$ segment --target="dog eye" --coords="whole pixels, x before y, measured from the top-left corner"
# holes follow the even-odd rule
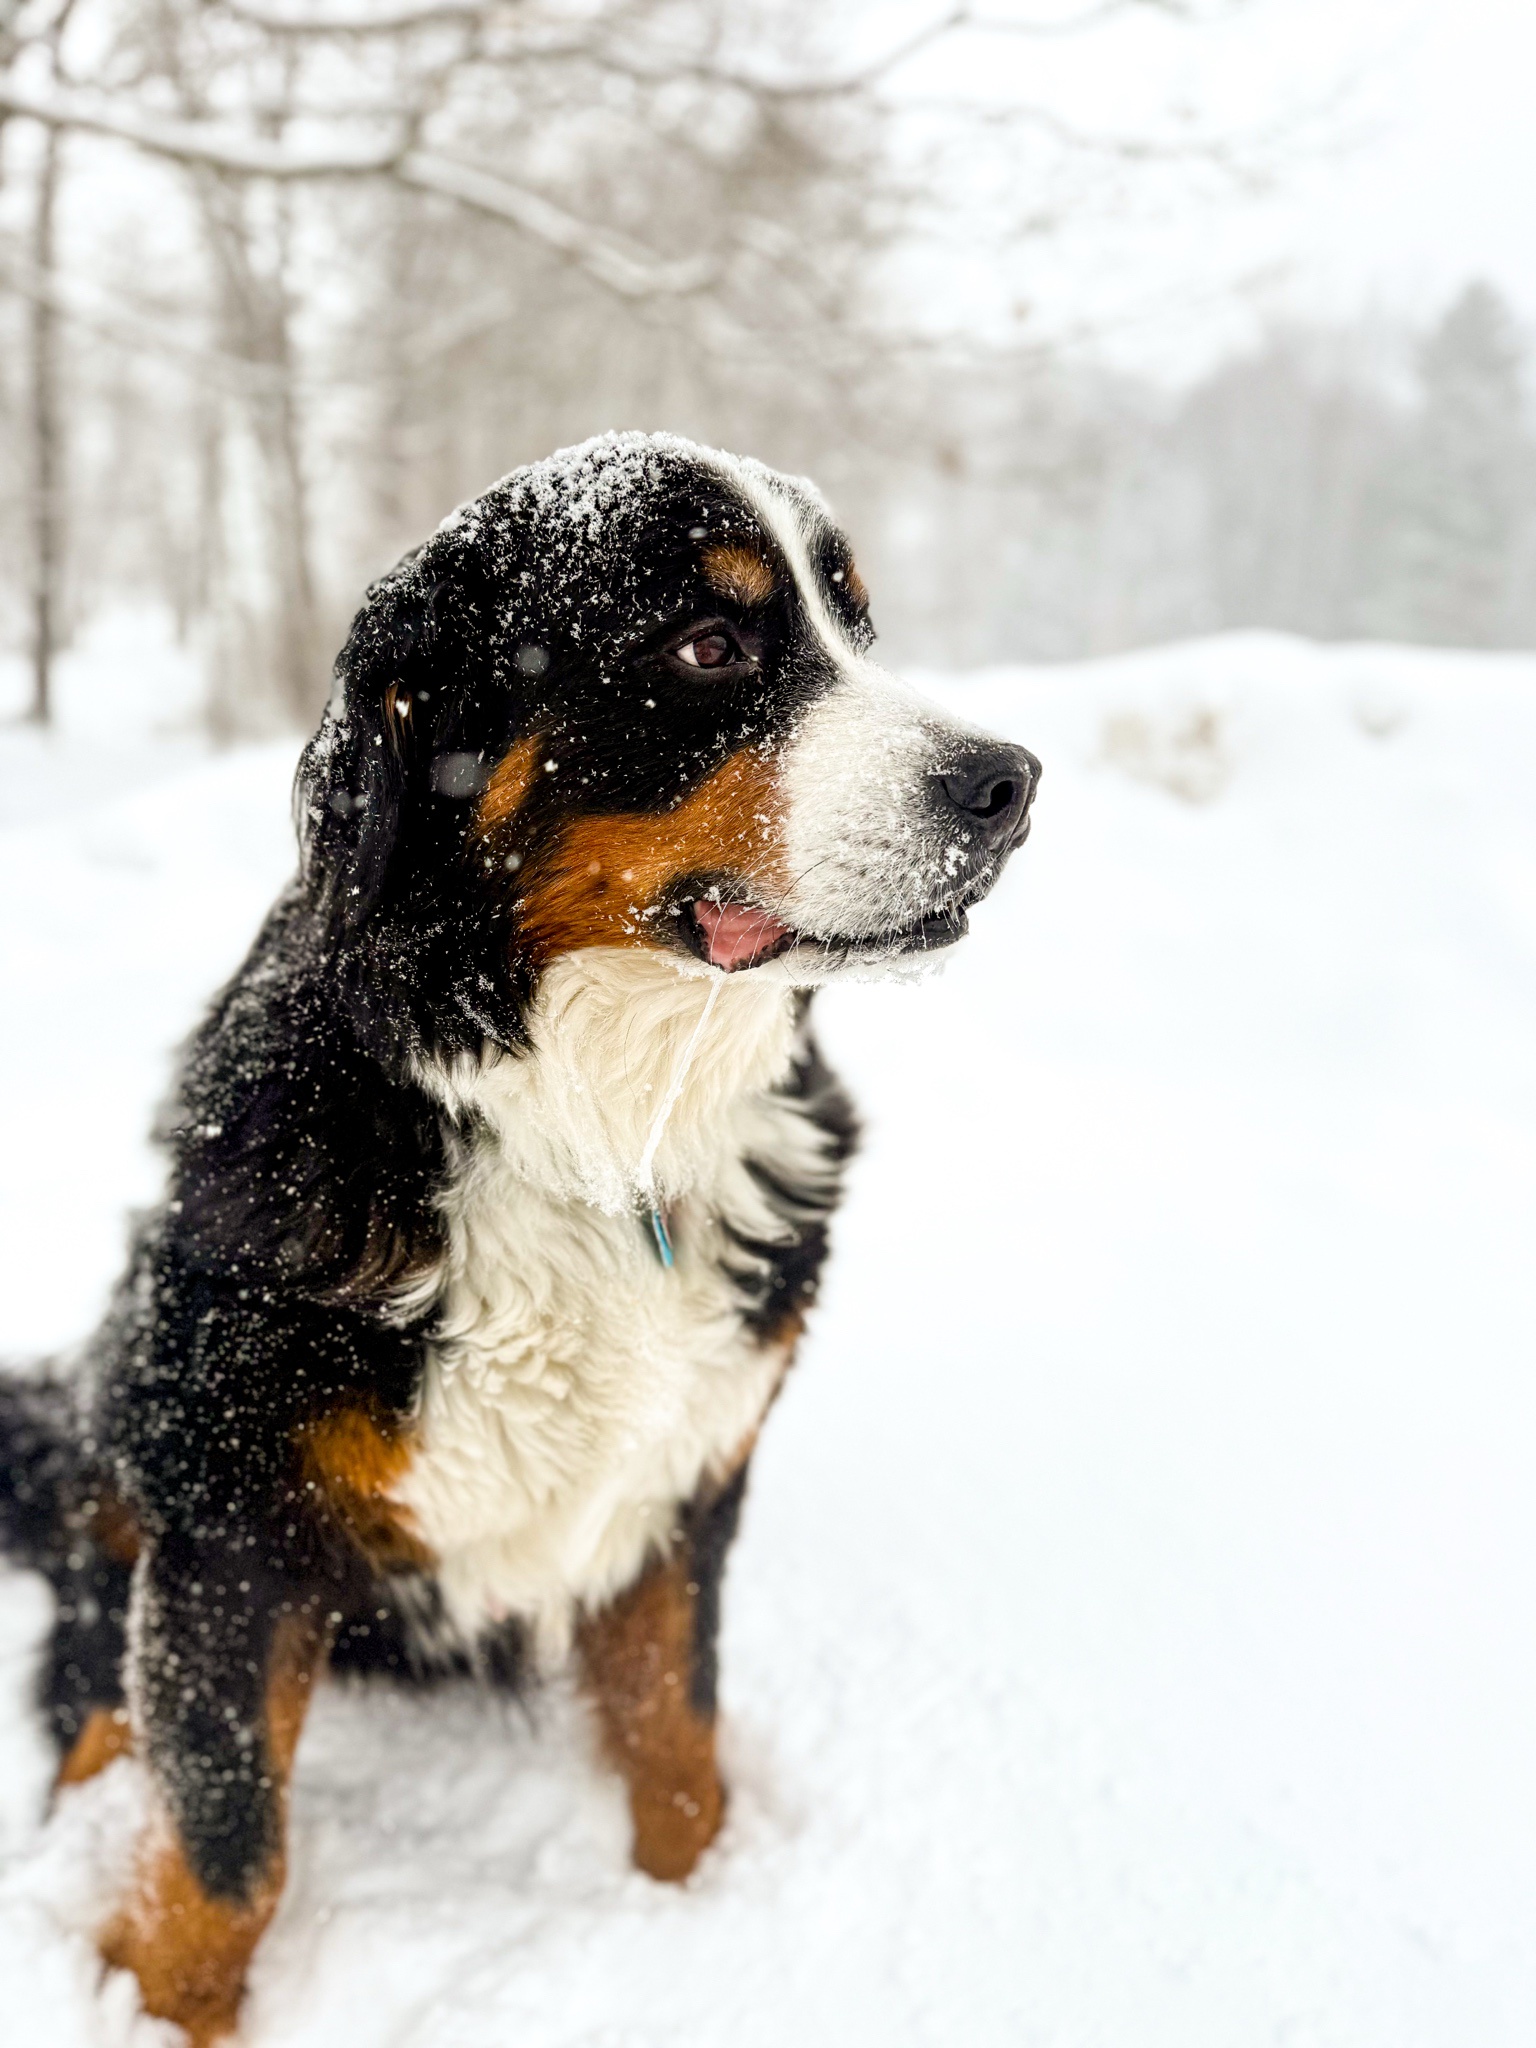
[[[673,649],[676,658],[688,666],[704,670],[718,669],[732,665],[741,658],[741,651],[732,637],[722,631],[711,631]]]

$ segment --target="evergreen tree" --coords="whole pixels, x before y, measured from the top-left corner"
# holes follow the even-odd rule
[[[1524,349],[1510,311],[1495,289],[1475,283],[1458,298],[1419,350],[1422,404],[1407,439],[1392,507],[1391,622],[1402,637],[1442,644],[1476,646],[1511,644],[1524,626],[1520,571],[1530,517],[1531,458],[1524,423]]]

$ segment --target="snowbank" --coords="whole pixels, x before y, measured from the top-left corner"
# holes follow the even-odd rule
[[[1116,2048],[1505,2048],[1536,2031],[1536,1575],[1530,1227],[1536,1208],[1536,660],[1312,646],[1255,635],[1067,669],[999,671],[930,687],[1041,753],[1047,769],[1033,840],[937,984],[830,992],[823,1027],[872,1124],[824,1309],[762,1449],[728,1592],[723,1691],[734,1805],[726,1836],[682,1894],[627,1869],[622,1805],[567,1698],[524,1717],[462,1695],[433,1705],[332,1692],[313,1714],[297,1772],[291,1888],[255,1972],[250,2041],[454,2048],[749,2048],[1021,2044]],[[208,759],[145,742],[127,794],[71,783],[72,749],[0,735],[0,802],[52,775],[50,800],[4,828],[0,1348],[27,1351],[81,1334],[113,1275],[125,1208],[154,1191],[142,1130],[171,1046],[239,951],[289,863],[285,746]],[[20,1705],[46,1602],[32,1580],[0,1581],[0,1973],[18,2037],[66,2047],[161,2040],[118,1982],[99,1995],[83,1925],[132,1819],[133,1772],[117,1768],[38,1828],[47,1761]]]

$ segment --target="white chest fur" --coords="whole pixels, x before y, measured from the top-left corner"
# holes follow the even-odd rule
[[[772,1092],[795,1056],[795,1019],[787,990],[746,978],[722,986],[700,1032],[710,985],[644,953],[592,952],[558,963],[540,996],[527,1055],[433,1077],[444,1100],[475,1111],[478,1127],[444,1203],[448,1245],[411,1469],[396,1493],[441,1561],[439,1578],[451,1619],[467,1637],[507,1614],[528,1620],[546,1654],[562,1649],[578,1606],[601,1604],[630,1580],[703,1479],[729,1471],[763,1416],[787,1360],[783,1346],[764,1346],[742,1325],[740,1298],[720,1260],[741,1261],[725,1226],[764,1241],[787,1234],[743,1162],[747,1154],[803,1181],[833,1176],[821,1132],[794,1102]],[[658,1112],[676,1090],[651,1174],[673,1222],[677,1264],[664,1269],[644,1225],[648,1192],[635,1183]]]

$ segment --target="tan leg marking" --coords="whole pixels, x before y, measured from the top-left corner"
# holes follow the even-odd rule
[[[725,1800],[716,1765],[714,1721],[693,1708],[690,1695],[697,1588],[690,1588],[685,1557],[676,1555],[656,1563],[607,1609],[581,1624],[579,1647],[586,1687],[595,1702],[608,1755],[627,1781],[635,1830],[634,1857],[637,1866],[655,1878],[677,1881],[688,1876],[722,1824]]]
[[[384,1422],[361,1409],[338,1409],[304,1426],[299,1436],[306,1475],[324,1498],[334,1518],[369,1560],[383,1569],[434,1569],[437,1559],[413,1529],[410,1511],[391,1498],[391,1490],[411,1466],[411,1447],[406,1438]]]
[[[98,1707],[91,1710],[84,1725],[60,1767],[55,1783],[55,1790],[88,1781],[119,1756],[130,1752],[132,1745],[131,1731],[127,1709]]]
[[[191,1868],[172,1824],[162,1815],[142,1847],[132,1894],[102,1935],[100,1949],[108,1966],[130,1970],[137,1977],[146,2012],[181,2025],[194,2048],[210,2048],[234,2035],[250,1958],[278,1903],[285,1876],[285,1856],[281,1849],[247,1902],[210,1897]],[[279,1627],[266,1699],[265,1744],[285,1833],[289,1774],[325,1641],[310,1617],[294,1615]]]
[[[162,1824],[152,1845],[147,1842],[136,1877],[134,1896],[102,1936],[101,1953],[107,1965],[132,1971],[137,1978],[145,2011],[184,2027],[193,2048],[210,2048],[234,2035],[250,1957],[274,1910],[281,1887],[282,1869],[245,1907],[207,1897],[167,1824]]]

